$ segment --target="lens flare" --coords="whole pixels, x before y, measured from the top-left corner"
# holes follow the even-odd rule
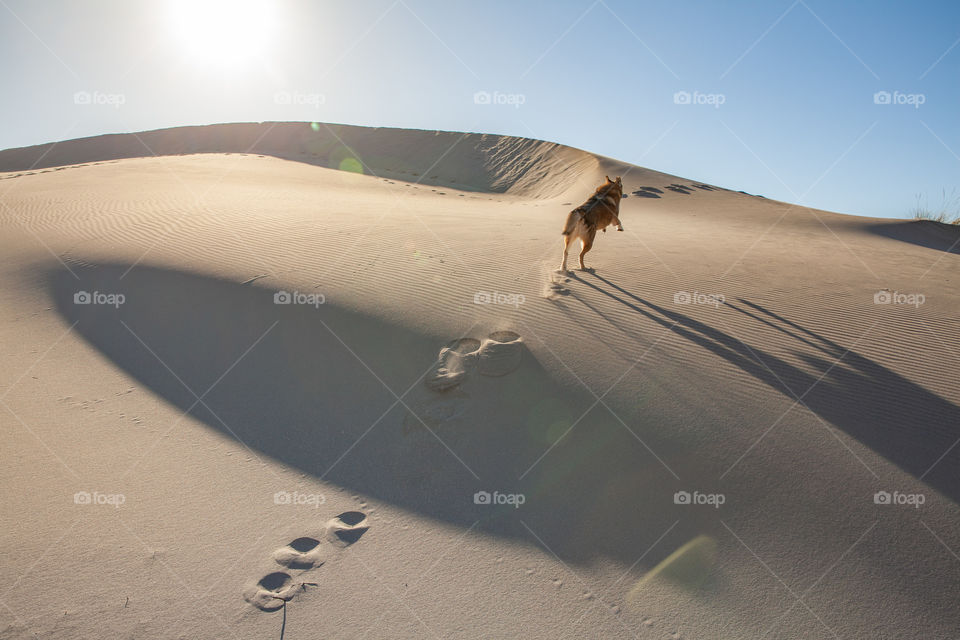
[[[362,163],[357,159],[353,157],[347,157],[340,161],[338,168],[342,171],[348,171],[362,174],[364,173]]]
[[[717,544],[713,538],[705,535],[700,535],[685,544],[670,555],[647,573],[643,578],[638,581],[628,594],[627,599],[629,603],[635,602],[644,588],[651,583],[658,580],[666,580],[675,585],[691,590],[695,590],[701,586],[716,562]]]

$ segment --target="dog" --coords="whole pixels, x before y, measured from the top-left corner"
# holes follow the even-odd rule
[[[618,232],[624,230],[619,217],[619,207],[623,191],[621,176],[612,181],[609,176],[605,176],[607,181],[595,190],[594,194],[584,203],[570,212],[562,232],[564,247],[560,270],[566,272],[569,244],[579,237],[582,247],[579,256],[579,268],[585,270],[584,255],[591,249],[598,229],[605,232],[605,227],[616,223]]]

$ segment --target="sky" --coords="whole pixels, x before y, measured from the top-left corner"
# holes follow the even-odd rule
[[[632,0],[479,1],[439,0],[142,0],[0,0],[0,149],[95,135],[187,125],[245,121],[310,121],[516,135],[554,141],[694,180],[832,211],[880,217],[911,217],[917,207],[960,215],[960,1],[672,0],[657,3]]]

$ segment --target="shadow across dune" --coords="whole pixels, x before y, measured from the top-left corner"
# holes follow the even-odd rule
[[[74,277],[52,264],[45,274],[56,309],[84,340],[143,387],[186,416],[177,429],[207,428],[246,447],[253,456],[270,458],[313,477],[446,524],[543,548],[564,562],[584,566],[603,556],[631,567],[632,577],[654,575],[692,540],[730,540],[724,523],[753,519],[769,498],[762,483],[740,482],[734,499],[721,510],[674,503],[676,491],[722,489],[715,467],[704,465],[701,439],[675,428],[683,416],[651,415],[642,396],[620,404],[559,383],[529,351],[523,351],[519,367],[498,378],[471,374],[460,387],[441,393],[428,389],[423,378],[443,345],[460,336],[433,335],[339,306],[332,299],[320,304],[277,304],[277,291],[168,268],[113,263],[86,264]],[[916,474],[934,450],[956,434],[957,408],[856,353],[849,353],[804,400],[815,411]],[[577,280],[724,358],[785,393],[778,376],[802,393],[812,376],[699,321],[648,302],[599,275]],[[742,300],[733,308],[776,327],[821,356],[810,362],[824,370],[842,347],[759,306]],[[956,448],[924,479],[957,500]],[[708,581],[689,589],[723,596],[723,569],[711,571],[711,561],[687,558]],[[819,495],[800,493],[793,508],[809,514],[826,509]],[[759,459],[750,474],[780,472]],[[245,494],[244,499],[273,503],[270,495]],[[939,582],[930,588],[931,599],[949,590]],[[298,539],[295,544],[306,549],[315,539]],[[792,525],[773,521],[765,524],[782,529]]]
[[[866,230],[873,234],[939,251],[960,254],[960,225],[951,225],[928,220],[911,220],[876,224],[867,226]]]
[[[460,336],[433,336],[338,306],[333,300],[310,305],[310,292],[287,292],[304,303],[276,304],[273,290],[161,267],[102,263],[76,269],[79,279],[51,266],[47,277],[57,310],[79,335],[146,389],[187,415],[184,425],[196,422],[239,442],[256,456],[267,456],[322,480],[445,522],[548,547],[566,561],[581,562],[603,554],[631,564],[679,517],[672,499],[678,485],[672,469],[695,465],[690,447],[644,416],[641,406],[622,408],[614,415],[584,390],[561,386],[528,351],[523,351],[518,370],[493,378],[472,371],[463,385],[442,393],[429,389],[423,380],[444,344]],[[673,533],[683,542],[706,531],[719,535],[722,530],[714,514],[703,512],[685,517]],[[639,567],[658,562],[673,549],[667,543],[650,552]],[[513,493],[523,495],[522,508],[504,499]],[[596,529],[603,522],[619,524]]]
[[[755,346],[750,346],[731,335],[679,312],[656,305],[630,292],[606,278],[594,273],[587,278],[575,277],[579,281],[726,360],[791,399],[801,398],[804,405],[827,422],[841,429],[914,476],[948,496],[955,502],[960,502],[960,408],[863,355],[834,342],[760,305],[746,300],[724,303],[728,307],[787,336],[797,343],[797,353],[817,374],[803,370]]]

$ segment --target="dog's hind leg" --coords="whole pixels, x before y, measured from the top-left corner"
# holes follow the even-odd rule
[[[568,215],[562,233],[564,235],[570,235],[575,229],[577,225],[582,219],[582,213],[579,208],[571,211]]]
[[[584,256],[592,247],[596,233],[596,229],[591,229],[589,233],[585,237],[581,238],[582,249],[579,255],[579,266],[581,270],[585,270],[586,268],[584,264]]]
[[[560,270],[564,272],[567,270],[567,262],[569,245],[571,241],[571,236],[567,234],[563,236],[563,245],[564,243],[563,251],[562,264],[561,262]]]

